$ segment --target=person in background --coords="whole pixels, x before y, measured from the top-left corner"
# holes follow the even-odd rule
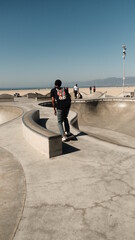
[[[61,87],[62,83],[62,81],[58,79],[55,82],[55,86],[51,91],[52,105],[54,110],[54,114],[57,115],[57,118],[59,130],[62,137],[62,141],[64,141],[68,140],[68,136],[69,137],[74,134],[71,134],[70,132],[70,128],[68,120],[68,114],[70,109],[71,103],[71,97],[68,91],[68,88],[65,88]],[[64,122],[64,126],[63,128],[63,124]]]
[[[93,92],[96,92],[96,87],[94,85],[93,90]]]
[[[92,92],[92,87],[90,85],[90,95]]]
[[[76,84],[73,88],[74,96],[76,100],[77,96],[77,95],[79,91],[78,85]]]

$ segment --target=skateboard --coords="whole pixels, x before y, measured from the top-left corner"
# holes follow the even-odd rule
[[[67,137],[66,141],[75,140],[76,140],[76,136],[72,134],[73,135],[67,136]]]

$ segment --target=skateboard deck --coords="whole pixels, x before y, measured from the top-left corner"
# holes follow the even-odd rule
[[[76,140],[76,136],[72,134],[73,135],[67,136],[67,137],[66,141],[75,140]]]

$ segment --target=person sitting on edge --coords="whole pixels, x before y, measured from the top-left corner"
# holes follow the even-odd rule
[[[70,132],[70,128],[68,120],[68,115],[71,104],[71,97],[68,91],[68,88],[65,88],[61,87],[62,83],[62,81],[58,79],[55,82],[55,86],[51,91],[52,105],[54,109],[54,114],[57,115],[57,118],[59,130],[62,137],[62,141],[66,141],[72,134]],[[63,121],[64,123],[64,128],[63,125]],[[65,132],[64,130],[65,127]]]
[[[73,89],[74,93],[75,100],[77,97],[77,95],[79,91],[79,89],[77,85],[78,84],[76,84]]]

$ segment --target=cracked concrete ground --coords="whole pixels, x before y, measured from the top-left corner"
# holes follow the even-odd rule
[[[63,144],[63,148],[64,154],[54,158],[48,159],[33,148],[28,144],[23,136],[22,127],[22,115],[10,122],[5,123],[0,126],[0,198],[0,239],[3,240],[38,240],[117,240],[135,240],[135,149],[130,147],[126,147],[100,140],[78,132],[74,130],[77,140],[68,142]],[[5,105],[20,106],[24,112],[34,108],[40,109],[42,117],[49,118],[48,127],[53,123],[53,127],[58,132],[56,119],[51,108],[40,107],[36,101],[21,99],[13,103],[5,103]],[[125,135],[126,141],[129,142],[129,136]]]

